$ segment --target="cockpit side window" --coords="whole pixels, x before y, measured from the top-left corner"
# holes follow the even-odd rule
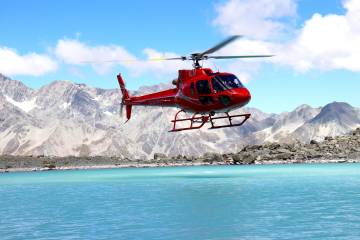
[[[196,87],[198,94],[211,94],[211,91],[210,86],[208,80],[200,80],[196,82]]]
[[[220,79],[218,79],[215,77],[212,78],[212,83],[214,91],[219,92],[224,91],[226,88],[222,83]]]
[[[215,85],[220,86],[219,85],[224,89],[220,90],[220,87],[219,88],[219,90],[216,89],[217,91],[222,91],[224,90],[243,87],[243,86],[239,79],[234,75],[219,75],[213,77],[212,82],[215,90],[216,87]]]

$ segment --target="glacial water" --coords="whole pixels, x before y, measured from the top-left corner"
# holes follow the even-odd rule
[[[0,174],[0,240],[15,239],[194,239],[360,239],[360,164],[325,164],[321,165],[228,166],[186,167],[161,168],[63,171]]]

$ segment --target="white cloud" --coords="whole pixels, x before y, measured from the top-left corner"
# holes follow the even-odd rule
[[[109,72],[118,62],[107,62],[105,61],[120,60],[135,60],[136,58],[128,52],[122,47],[115,45],[110,45],[106,46],[102,45],[96,46],[90,46],[77,40],[69,39],[63,39],[59,40],[55,49],[55,54],[59,59],[63,61],[67,64],[74,65],[85,65],[89,64],[94,68],[97,73],[103,74]],[[125,65],[128,63],[122,63]]]
[[[23,75],[38,76],[43,75],[47,73],[55,71],[58,67],[56,62],[49,57],[48,56],[34,53],[29,53],[25,55],[19,55],[15,49],[8,48],[4,47],[0,47],[0,72],[6,75]]]
[[[260,40],[251,40],[244,38],[243,38],[225,47],[214,54],[215,55],[269,55],[273,53],[272,51],[277,45],[273,43]],[[268,60],[265,58],[262,58],[258,59],[252,59],[258,61]]]
[[[255,13],[258,18],[245,20],[237,19],[240,12],[250,11],[252,5],[246,0],[242,1],[238,0],[228,0],[230,1],[220,8],[219,15],[215,22],[224,32],[241,31],[246,35],[261,29],[257,24],[263,22],[264,28],[260,35],[254,35],[259,39],[255,40],[241,40],[232,45],[232,50],[228,49],[226,53],[240,54],[255,53],[274,54],[277,56],[269,60],[275,64],[278,64],[290,66],[298,71],[304,72],[313,69],[329,70],[336,69],[343,69],[358,72],[360,71],[360,0],[350,0],[344,1],[343,5],[346,10],[344,15],[333,14],[323,15],[317,13],[307,20],[301,28],[292,30],[297,34],[291,39],[285,42],[272,42],[271,37],[270,30],[276,33],[287,27],[283,24],[263,17],[268,15],[262,14],[260,17]],[[274,1],[280,4],[281,2],[284,4],[277,16],[284,16],[293,14],[291,9],[296,9],[290,1]],[[219,19],[228,19],[226,24],[219,24]],[[261,6],[269,2],[261,0]],[[236,16],[222,16],[226,13],[231,14]],[[244,24],[244,29],[239,28]],[[262,12],[255,9],[254,12]],[[251,1],[256,5],[255,1]],[[268,12],[272,12],[271,8]]]
[[[285,17],[296,16],[296,4],[294,0],[256,0],[258,1],[250,0],[229,0],[228,2],[216,8],[218,15],[214,21],[214,25],[220,27],[225,34],[237,34],[244,35],[251,38],[258,39],[265,39],[276,36],[284,31],[288,26],[280,21]]]
[[[78,40],[70,39],[63,39],[58,41],[55,51],[56,56],[67,64],[84,66],[85,65],[91,65],[95,71],[101,74],[110,72],[115,67],[119,65],[124,67],[134,76],[138,76],[146,74],[152,74],[156,76],[163,76],[176,75],[177,69],[183,65],[183,63],[178,61],[157,61],[153,62],[141,60],[130,53],[123,47],[116,45],[102,45],[90,46]],[[150,48],[147,48],[143,51],[149,60],[151,58],[168,57],[177,57],[178,55],[168,52],[162,53]],[[113,62],[105,62],[114,60]]]
[[[298,70],[305,71],[316,68],[325,70],[338,69],[344,69],[357,72],[360,71],[360,13],[360,0],[345,1],[344,6],[347,10],[346,15],[341,15],[331,14],[323,16],[319,14],[314,14],[311,19],[307,20],[296,39],[280,48],[281,56],[279,55],[278,61],[284,64],[289,64]]]

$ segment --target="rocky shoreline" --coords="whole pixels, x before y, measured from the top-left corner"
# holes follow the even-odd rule
[[[360,128],[358,128],[347,135],[335,137],[326,137],[323,141],[319,142],[314,140],[307,144],[303,144],[299,142],[291,143],[266,143],[262,145],[257,145],[245,146],[240,152],[224,154],[211,153],[207,153],[200,157],[189,157],[185,156],[169,157],[159,153],[154,155],[154,158],[150,160],[142,160],[138,159],[134,160],[115,157],[93,156],[95,157],[58,157],[36,156],[0,156],[0,172],[33,171],[58,170],[83,169],[125,168],[134,167],[159,167],[182,166],[217,165],[233,165],[256,164],[284,164],[307,163],[360,163]]]

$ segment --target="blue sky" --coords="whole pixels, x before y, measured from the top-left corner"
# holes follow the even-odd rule
[[[220,70],[234,72],[243,80],[254,96],[249,106],[268,112],[290,111],[299,105],[305,103],[315,107],[324,105],[333,101],[345,101],[355,106],[360,107],[360,65],[356,65],[356,60],[360,60],[360,48],[353,42],[360,38],[359,19],[355,17],[360,11],[359,0],[330,0],[324,1],[302,0],[265,0],[253,1],[249,0],[193,1],[147,1],[143,0],[123,1],[47,1],[43,0],[23,1],[0,1],[2,8],[0,19],[0,72],[13,78],[21,80],[30,87],[38,88],[54,80],[69,80],[103,88],[117,88],[116,75],[120,71],[125,78],[128,88],[134,90],[141,86],[167,82],[177,75],[176,68],[191,67],[190,63],[177,62],[165,63],[148,63],[144,62],[107,65],[94,65],[84,64],[80,61],[107,60],[111,58],[144,60],[149,57],[182,55],[206,49],[232,34],[242,34],[246,37],[229,46],[220,53],[231,54],[273,53],[277,56],[272,60],[235,60],[210,62],[206,65]]]

